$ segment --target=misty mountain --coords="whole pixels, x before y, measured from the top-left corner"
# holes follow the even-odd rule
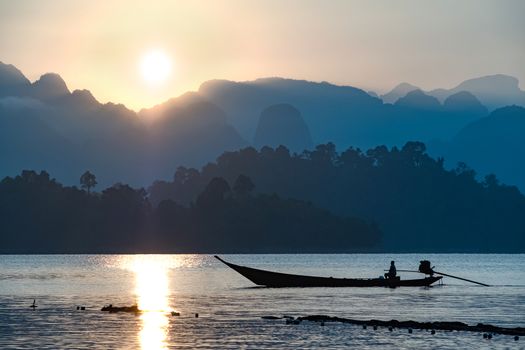
[[[19,97],[27,96],[31,85],[30,81],[24,76],[22,72],[12,65],[4,63],[0,61],[0,97],[14,96]]]
[[[147,136],[148,164],[149,169],[154,169],[156,178],[171,178],[175,172],[177,165],[194,166],[198,164],[202,165],[216,158],[225,150],[236,150],[248,144],[226,120],[226,115],[220,108],[195,93],[188,93],[180,97],[172,99],[151,109],[143,110],[139,113],[140,118],[147,123],[148,132]]]
[[[257,146],[282,144],[297,153],[318,143],[333,142],[340,150],[349,147],[371,148],[377,145],[400,146],[411,140],[432,141],[430,149],[443,150],[445,146],[438,146],[450,141],[465,126],[488,114],[486,109],[474,93],[463,91],[456,92],[445,98],[443,104],[428,93],[417,89],[409,92],[394,104],[388,104],[364,91],[354,87],[279,78],[270,78],[244,82],[217,80],[205,82],[197,92],[188,93],[137,113],[120,104],[98,102],[88,90],[70,91],[60,75],[48,73],[32,84],[17,68],[0,63],[0,116],[3,137],[1,154],[5,160],[0,176],[15,175],[25,168],[48,170],[65,184],[76,184],[81,173],[88,169],[97,175],[101,187],[120,181],[136,186],[144,186],[156,179],[170,179],[179,166],[199,167],[213,160],[224,151],[232,151],[251,144]],[[459,86],[472,88],[495,77],[485,77]],[[486,158],[480,172],[487,168],[501,169]],[[412,89],[413,86],[403,85],[397,91]],[[512,79],[503,79],[509,86]]]
[[[429,148],[431,154],[445,157],[448,166],[454,166],[459,162],[465,162],[471,167],[482,177],[488,174],[495,174],[503,183],[517,185],[525,192],[525,140],[524,136],[525,128],[525,108],[514,106],[494,110],[488,117],[474,121],[466,126],[449,142],[433,143]]]
[[[443,108],[448,112],[462,114],[460,113],[472,114],[481,117],[488,115],[488,111],[486,107],[482,105],[478,99],[474,95],[467,91],[460,91],[446,98],[443,104]]]
[[[435,97],[425,94],[422,90],[417,89],[407,93],[404,97],[399,98],[394,105],[397,106],[410,108],[425,111],[439,111],[443,108],[441,104]]]
[[[171,177],[178,165],[201,166],[225,151],[237,149],[247,144],[227,122],[223,111],[198,96],[198,101],[185,96],[168,101],[164,104],[138,114],[122,105],[110,103],[100,104],[87,89],[70,92],[62,78],[56,74],[46,74],[32,84],[13,66],[0,64],[1,91],[3,95],[0,99],[1,147],[0,154],[5,161],[0,176],[13,175],[24,169],[44,169],[53,172],[60,180],[70,184],[76,184],[81,173],[88,169],[96,174],[100,185],[105,186],[121,181],[143,186],[156,178]]]
[[[277,147],[281,145],[285,145],[293,152],[300,153],[307,149],[312,149],[313,145],[309,129],[298,110],[289,104],[280,104],[268,107],[261,113],[254,140],[254,146],[260,148],[264,146]]]
[[[445,89],[441,88],[425,91],[426,94],[437,98],[442,104],[449,97],[457,93],[465,91],[470,93],[478,99],[482,105],[491,110],[502,107],[512,105],[516,105],[525,106],[525,92],[519,88],[519,81],[514,77],[501,74],[496,74],[467,80],[450,89]],[[415,90],[423,90],[413,85],[406,83],[401,83],[386,94],[381,96],[382,100],[387,103],[393,103],[402,97]]]
[[[198,93],[218,106],[226,112],[229,121],[245,139],[253,139],[258,123],[260,113],[270,105],[286,103],[292,105],[300,111],[304,120],[309,127],[314,144],[332,142],[340,148],[345,148],[352,145],[363,148],[371,147],[378,144],[401,145],[410,140],[448,139],[457,133],[464,125],[476,118],[471,114],[450,118],[450,113],[439,108],[431,113],[425,107],[384,104],[380,99],[370,96],[367,92],[353,87],[333,85],[325,82],[321,83],[278,78],[268,78],[245,82],[236,82],[221,80],[215,80],[203,83]]]
[[[389,92],[385,94],[380,96],[380,97],[385,103],[389,103],[393,104],[399,99],[402,97],[406,96],[409,92],[411,92],[415,90],[420,90],[420,88],[418,87],[405,82],[401,83],[395,87]]]
[[[493,110],[497,108],[512,105],[518,105],[525,106],[525,92],[519,88],[519,82],[517,78],[505,75],[499,74],[466,80],[457,86],[448,90],[442,89],[438,89],[428,92],[442,101],[452,94],[462,91],[466,91],[470,92],[480,100],[482,104],[486,106],[489,110]]]

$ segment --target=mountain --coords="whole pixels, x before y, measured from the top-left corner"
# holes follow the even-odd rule
[[[201,166],[219,156],[222,152],[236,150],[248,144],[228,122],[225,113],[216,105],[204,99],[196,93],[188,93],[180,97],[172,99],[164,103],[147,110],[143,110],[138,114],[142,120],[148,121],[148,129],[147,146],[149,150],[149,169],[155,169],[156,177],[167,178],[172,177],[178,165],[193,166]]]
[[[224,151],[233,150],[247,145],[232,126],[227,123],[225,113],[218,107],[195,94],[174,99],[149,110],[145,110],[138,114],[128,109],[124,105],[111,103],[100,104],[87,89],[70,92],[65,82],[58,74],[48,73],[32,84],[13,66],[0,64],[1,91],[0,102],[0,155],[3,162],[0,177],[17,174],[24,169],[42,169],[51,172],[62,181],[69,184],[77,184],[81,174],[88,168],[96,175],[99,186],[108,186],[120,181],[143,187],[159,178],[171,178],[178,166],[201,166],[212,160]]]
[[[294,107],[288,104],[277,104],[269,107],[263,110],[260,116],[254,140],[254,146],[260,148],[264,146],[277,147],[281,145],[286,145],[291,151],[299,153],[305,150],[313,148],[313,143],[310,132],[299,111]]]
[[[48,73],[41,76],[39,80],[38,80],[32,84],[32,96],[37,99],[44,101],[51,100],[66,96],[70,94],[70,92],[66,85],[65,81],[57,74],[53,73]]]
[[[358,88],[347,86],[339,86],[323,82],[319,83],[307,81],[278,78],[268,78],[245,82],[237,82],[221,80],[214,80],[203,83],[197,93],[225,111],[229,123],[233,125],[245,139],[253,139],[257,128],[260,114],[267,106],[286,103],[300,110],[303,118],[310,130],[314,144],[333,142],[339,149],[351,146],[366,148],[381,144],[392,146],[401,145],[410,140],[428,140],[436,138],[448,139],[457,133],[459,129],[475,118],[471,115],[448,117],[449,113],[439,108],[429,113],[428,109],[415,106],[408,108],[404,106],[385,104],[379,99]]]
[[[381,96],[380,98],[386,103],[391,103],[391,104],[395,103],[398,99],[405,96],[410,92],[416,90],[420,90],[418,87],[405,82],[403,82],[398,85],[391,90],[391,91],[386,94],[382,95]]]
[[[0,97],[13,96],[27,96],[29,90],[31,85],[30,81],[24,76],[22,72],[12,65],[4,63],[0,61]]]
[[[497,108],[515,104],[525,106],[525,92],[519,88],[519,81],[515,77],[499,74],[466,80],[454,88],[448,90],[440,89],[431,91],[428,93],[443,101],[448,96],[461,91],[468,91],[478,98],[482,104],[486,106],[489,110],[493,110]]]
[[[514,78],[499,76],[475,79],[460,85],[461,90],[447,95],[442,106],[436,98],[416,88],[398,99],[394,104],[386,103],[363,90],[349,86],[340,86],[327,83],[279,78],[268,78],[242,82],[214,80],[203,83],[197,92],[188,93],[137,113],[120,104],[98,102],[88,90],[70,91],[62,78],[58,74],[48,73],[32,84],[15,66],[0,63],[0,118],[3,124],[3,152],[11,159],[1,168],[0,177],[21,172],[21,167],[41,167],[56,175],[65,184],[77,184],[79,175],[88,169],[97,175],[101,187],[121,181],[137,186],[144,186],[158,178],[171,178],[178,166],[202,166],[224,152],[234,150],[244,146],[282,143],[296,153],[317,144],[332,142],[340,150],[351,146],[365,149],[379,145],[400,146],[411,140],[436,140],[435,144],[448,142],[466,125],[486,115],[486,110],[477,94],[462,89],[473,89],[495,79],[510,93],[520,91]],[[47,141],[38,143],[25,141],[29,135],[42,136]],[[402,84],[395,89],[397,93],[412,90],[413,86]]]
[[[246,82],[235,82],[220,80],[216,80],[203,83],[199,89],[199,94],[222,108],[227,114],[230,122],[241,134],[246,139],[253,139],[258,123],[260,113],[268,106],[276,104],[288,103],[300,110],[305,121],[313,132],[312,137],[315,144],[330,139],[338,144],[348,142],[351,138],[345,131],[352,116],[357,113],[364,114],[382,106],[381,101],[368,95],[365,91],[353,87],[343,86],[338,86],[326,83],[317,83],[299,80],[276,78],[267,78]]]
[[[516,185],[525,193],[525,140],[524,136],[525,130],[525,108],[517,106],[511,106],[497,109],[488,116],[472,122],[459,131],[457,135],[450,141],[435,145],[429,149],[432,154],[445,157],[448,166],[453,167],[458,162],[464,162],[471,167],[482,177],[488,174],[495,174],[503,183]]]
[[[439,88],[428,91],[424,91],[425,94],[435,97],[443,104],[448,97],[461,92],[468,92],[478,99],[478,101],[490,111],[504,106],[515,105],[525,106],[525,92],[519,88],[519,81],[514,77],[501,74],[495,74],[466,80],[455,87],[450,89]],[[406,83],[401,83],[386,94],[380,96],[385,103],[394,103],[398,100],[414,90],[420,90],[416,86]]]
[[[400,98],[396,101],[394,105],[398,106],[405,107],[427,111],[439,111],[442,107],[439,101],[435,97],[427,95],[421,90],[417,89],[409,92],[405,96]]]
[[[474,95],[467,91],[460,91],[446,98],[443,104],[443,108],[447,111],[454,113],[463,113],[472,114],[481,117],[488,115],[488,111],[486,107],[482,105],[478,99]]]
[[[0,99],[0,157],[2,165],[0,177],[17,174],[22,169],[37,169],[41,170],[51,168],[56,171],[55,176],[62,178],[69,178],[71,173],[80,171],[77,165],[78,159],[73,155],[79,151],[73,143],[52,128],[38,116],[43,109],[42,105],[30,100],[17,98]]]

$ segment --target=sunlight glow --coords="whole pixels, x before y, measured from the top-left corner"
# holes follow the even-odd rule
[[[137,302],[139,309],[143,311],[140,315],[142,326],[139,336],[141,349],[148,350],[158,350],[167,348],[166,339],[169,323],[168,317],[169,307],[169,282],[168,278],[169,260],[161,256],[155,256],[140,255],[133,256],[131,260],[127,262],[127,268],[135,273],[135,291],[137,298]]]
[[[183,267],[190,267],[197,266],[202,263],[200,258],[193,255],[122,255],[107,262],[108,267],[114,267],[123,269],[133,273],[135,280],[135,290],[136,302],[139,308],[142,312],[140,313],[141,327],[138,337],[142,350],[156,350],[167,349],[167,341],[170,313],[172,310],[169,299],[170,295],[170,275],[170,270],[177,269]]]
[[[145,80],[150,83],[160,83],[166,80],[169,76],[171,72],[172,68],[172,64],[170,58],[163,51],[158,50],[147,53],[142,59],[140,66],[142,75]]]

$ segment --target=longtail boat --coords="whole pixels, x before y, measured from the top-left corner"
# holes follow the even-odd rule
[[[393,288],[398,287],[415,287],[428,286],[440,280],[443,276],[432,276],[419,279],[412,279],[402,280],[398,277],[394,278],[374,278],[370,279],[352,278],[344,278],[322,277],[288,274],[263,270],[237,265],[225,261],[216,255],[215,257],[220,261],[240,274],[258,286],[275,287],[389,287]]]

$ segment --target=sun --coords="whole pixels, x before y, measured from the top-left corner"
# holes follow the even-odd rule
[[[168,55],[164,52],[160,50],[156,50],[149,52],[142,57],[140,64],[140,68],[142,76],[147,82],[152,83],[160,83],[165,81],[170,76],[172,67],[172,63]]]

